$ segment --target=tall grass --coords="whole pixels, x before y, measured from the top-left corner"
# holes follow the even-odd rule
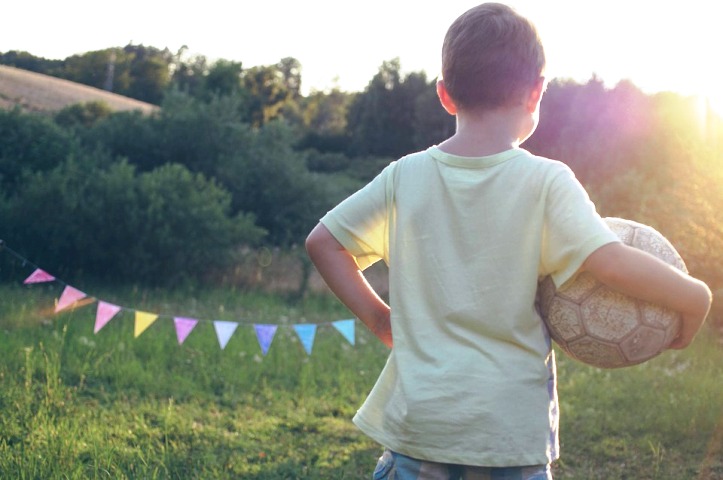
[[[161,317],[141,337],[133,338],[133,316],[122,313],[94,336],[94,306],[55,315],[51,311],[57,287],[1,285],[0,290],[0,409],[0,478],[35,479],[128,478],[187,479],[348,479],[369,478],[381,448],[358,432],[350,420],[386,360],[386,349],[361,328],[357,328],[357,345],[351,346],[327,322],[348,317],[348,312],[330,297],[314,296],[292,305],[278,297],[221,289],[172,291],[120,288],[92,292],[105,300],[154,313],[243,321],[226,348],[221,351],[210,322],[201,322],[182,346],[178,345],[171,320]],[[563,458],[555,467],[556,479],[723,479],[722,446],[723,424],[721,368],[723,353],[715,339],[703,334],[689,350],[668,353],[637,367],[610,371],[590,368],[559,355]],[[290,325],[303,322],[320,323],[311,357],[305,353]],[[263,357],[250,323],[272,323],[281,325],[267,355]]]

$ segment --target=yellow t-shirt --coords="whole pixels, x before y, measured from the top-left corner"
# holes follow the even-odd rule
[[[534,305],[538,278],[550,274],[559,286],[573,276],[590,253],[605,244],[619,240],[604,223],[569,167],[559,162],[535,156],[520,148],[485,157],[472,158],[449,155],[433,147],[393,162],[370,183],[338,205],[320,220],[363,268],[382,258],[389,266],[391,318],[394,347],[375,386],[353,420],[361,430],[389,449],[416,458],[445,463],[488,466],[514,466],[544,464],[557,458],[557,401],[554,357],[548,336]]]

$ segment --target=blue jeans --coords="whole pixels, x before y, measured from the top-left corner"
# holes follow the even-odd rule
[[[553,480],[549,465],[544,465],[513,467],[482,467],[446,464],[414,459],[387,449],[379,460],[373,475],[373,480]]]

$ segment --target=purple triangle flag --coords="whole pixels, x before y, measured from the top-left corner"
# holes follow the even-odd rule
[[[226,321],[222,321],[214,321],[214,326],[221,349],[225,349],[226,346],[231,337],[238,326],[238,323],[234,322]]]
[[[355,345],[355,328],[354,319],[347,320],[339,320],[331,323],[347,340],[351,345]]]
[[[94,333],[97,334],[121,309],[121,307],[103,301],[99,301],[97,307],[96,319],[94,329]]]
[[[66,286],[59,299],[55,309],[55,313],[56,313],[75,304],[77,301],[88,296],[84,293],[68,285]]]
[[[198,323],[198,320],[190,318],[178,317],[174,317],[174,324],[175,326],[178,342],[180,346],[185,340]]]
[[[26,284],[40,283],[54,281],[55,277],[42,270],[42,269],[37,268],[31,275],[25,279],[23,283]]]
[[[318,325],[312,324],[296,324],[294,328],[304,348],[308,355],[311,355],[312,350],[316,331]]]
[[[263,355],[266,355],[275,335],[278,325],[262,324],[255,324],[254,326],[259,344],[262,350]]]

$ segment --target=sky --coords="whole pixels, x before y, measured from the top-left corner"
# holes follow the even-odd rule
[[[0,34],[0,51],[21,50],[50,59],[60,59],[90,51],[133,44],[168,49],[175,53],[183,46],[189,47],[185,55],[202,54],[210,61],[221,59],[239,61],[246,67],[274,64],[284,57],[295,57],[302,65],[302,91],[307,92],[338,87],[346,91],[362,91],[384,62],[399,57],[403,73],[425,71],[431,80],[439,74],[441,44],[447,28],[456,17],[479,2],[463,0],[425,2],[404,0],[367,0],[359,3],[340,0],[205,0],[201,1],[125,0],[115,3],[84,0],[11,0],[2,7],[3,24]],[[651,2],[647,0],[511,0],[507,3],[532,20],[542,35],[548,59],[547,76],[586,82],[595,74],[611,87],[626,78],[647,93],[673,91],[687,95],[697,94],[707,97],[717,110],[723,113],[723,8],[717,0],[688,0],[684,2]]]

